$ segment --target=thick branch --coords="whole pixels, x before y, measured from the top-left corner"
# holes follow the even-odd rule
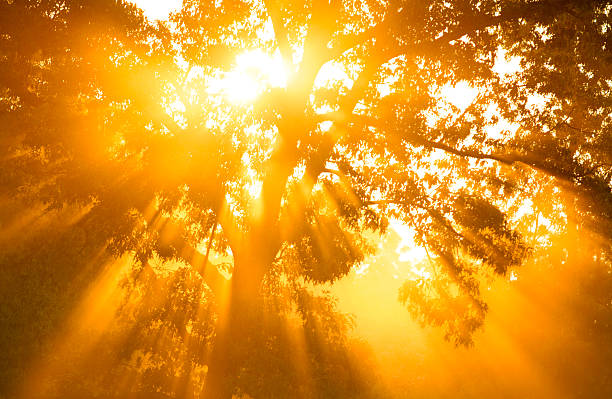
[[[342,7],[341,0],[313,0],[311,16],[308,26],[308,30],[304,41],[303,54],[299,69],[293,81],[293,88],[298,99],[306,105],[309,96],[313,88],[315,79],[324,64],[333,59],[327,46],[333,35],[337,27],[337,23],[338,9]]]
[[[185,240],[184,236],[185,226],[167,217],[161,216],[154,225],[157,226],[162,226],[160,233],[161,238],[158,244],[159,250],[165,253],[178,255],[178,257],[192,266],[193,270],[197,272],[216,295],[222,295],[225,288],[229,282],[225,278],[218,270],[216,266],[209,262],[208,258],[216,227],[216,222],[213,227],[206,254],[203,254]]]
[[[209,238],[205,255],[204,260],[204,264],[207,264],[214,239],[215,233],[218,225],[216,216],[215,218],[212,230]]]
[[[208,255],[203,254],[193,247],[190,246],[185,249],[185,258],[193,268],[202,278],[207,285],[213,292],[215,295],[220,296],[225,295],[230,283],[218,270],[217,266],[208,261]]]
[[[336,17],[339,0],[317,0],[312,3],[312,13],[308,31],[304,44],[304,52],[302,61],[296,78],[291,81],[287,90],[287,103],[281,111],[281,120],[278,126],[279,132],[279,140],[269,160],[265,178],[262,183],[262,191],[261,202],[263,206],[262,212],[255,217],[251,224],[252,233],[257,239],[267,238],[262,242],[265,259],[273,259],[281,244],[280,234],[274,228],[278,223],[282,198],[285,192],[287,182],[298,163],[298,140],[303,140],[316,125],[316,121],[306,118],[306,108],[316,75],[325,62],[329,61],[327,45],[331,37],[336,24]],[[270,6],[269,10],[274,8]]]
[[[151,111],[154,118],[173,134],[179,134],[185,130],[170,116],[159,106],[159,110],[153,110]]]
[[[349,36],[343,38],[330,49],[329,54],[330,59],[335,59],[339,57],[348,51],[358,46],[366,43],[370,41],[375,37],[379,37],[383,30],[386,25],[383,23],[377,25],[369,28],[362,32],[357,34],[352,34]]]
[[[451,154],[459,156],[485,160],[494,160],[506,165],[512,165],[518,162],[525,162],[517,155],[512,156],[507,154],[487,154],[472,150],[460,150],[443,143],[428,140],[421,138],[412,140],[412,143],[433,149],[439,149]]]
[[[267,10],[272,22],[275,37],[286,68],[288,68],[292,61],[292,54],[288,39],[288,32],[284,25],[277,0],[265,0],[264,2]]]
[[[506,165],[511,165],[519,163],[565,181],[571,181],[571,177],[559,170],[551,166],[534,156],[530,156],[516,153],[512,154],[489,154],[483,153],[473,150],[460,150],[445,144],[420,138],[414,141],[415,144],[430,148],[439,149],[451,154],[463,157],[468,157],[476,159],[493,160]]]
[[[235,216],[225,200],[221,208],[215,211],[217,216],[216,219],[217,223],[222,227],[223,233],[228,242],[231,249],[234,254],[238,252],[240,249],[244,240],[243,232],[241,230]]]

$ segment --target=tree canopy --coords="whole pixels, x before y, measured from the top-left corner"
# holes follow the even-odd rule
[[[206,356],[207,372],[203,398],[225,398],[240,392],[260,397],[279,397],[287,393],[266,391],[240,373],[247,368],[246,343],[256,342],[270,298],[291,287],[276,315],[297,315],[307,330],[315,323],[303,302],[309,289],[340,279],[376,250],[376,238],[386,232],[390,222],[410,226],[417,245],[426,250],[432,273],[405,282],[398,297],[422,322],[443,327],[449,341],[470,345],[474,331],[481,327],[488,307],[480,294],[484,277],[505,274],[528,259],[534,247],[519,231],[523,204],[543,190],[551,190],[550,205],[604,242],[600,256],[609,260],[612,226],[611,2],[599,0],[489,0],[425,1],[255,0],[185,1],[167,22],[149,22],[135,5],[116,0],[14,1],[0,3],[0,194],[47,210],[80,209],[68,229],[78,229],[83,240],[98,243],[117,258],[132,253],[135,273],[145,277],[160,262],[179,262],[206,284],[189,291],[217,304],[214,329],[201,334],[211,346]],[[252,100],[234,101],[214,86],[231,78],[238,56],[252,52],[263,54],[283,75],[273,83],[259,70],[246,71],[260,84]],[[463,103],[444,94],[447,89],[463,86]],[[519,65],[507,72],[513,56]],[[172,287],[159,290],[172,296]]]

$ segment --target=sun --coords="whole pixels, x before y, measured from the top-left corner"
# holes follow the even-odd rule
[[[287,75],[279,53],[271,54],[259,49],[245,52],[236,56],[235,66],[229,71],[222,74],[219,78],[215,79],[209,83],[208,90],[209,94],[220,94],[233,103],[248,103],[252,102],[262,93],[269,88],[286,87]]]
[[[253,102],[262,92],[271,87],[286,87],[287,74],[280,53],[270,54],[262,50],[256,49],[237,55],[234,68],[209,82],[208,87],[208,93],[213,95],[220,94],[232,103],[241,104]],[[153,20],[166,20],[170,13],[178,10],[182,7],[183,0],[167,0],[163,1],[147,0],[128,0],[141,8],[146,16]]]

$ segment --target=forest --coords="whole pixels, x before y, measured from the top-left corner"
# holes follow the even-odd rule
[[[612,398],[612,0],[0,0],[0,399],[217,399]]]

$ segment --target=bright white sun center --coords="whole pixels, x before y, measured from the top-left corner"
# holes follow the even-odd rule
[[[247,103],[252,101],[267,88],[274,87],[286,87],[286,74],[280,55],[272,55],[260,50],[254,50],[243,53],[237,56],[235,67],[230,71],[224,74],[219,80],[215,82],[213,90],[222,94],[228,98],[231,102],[238,103]]]

